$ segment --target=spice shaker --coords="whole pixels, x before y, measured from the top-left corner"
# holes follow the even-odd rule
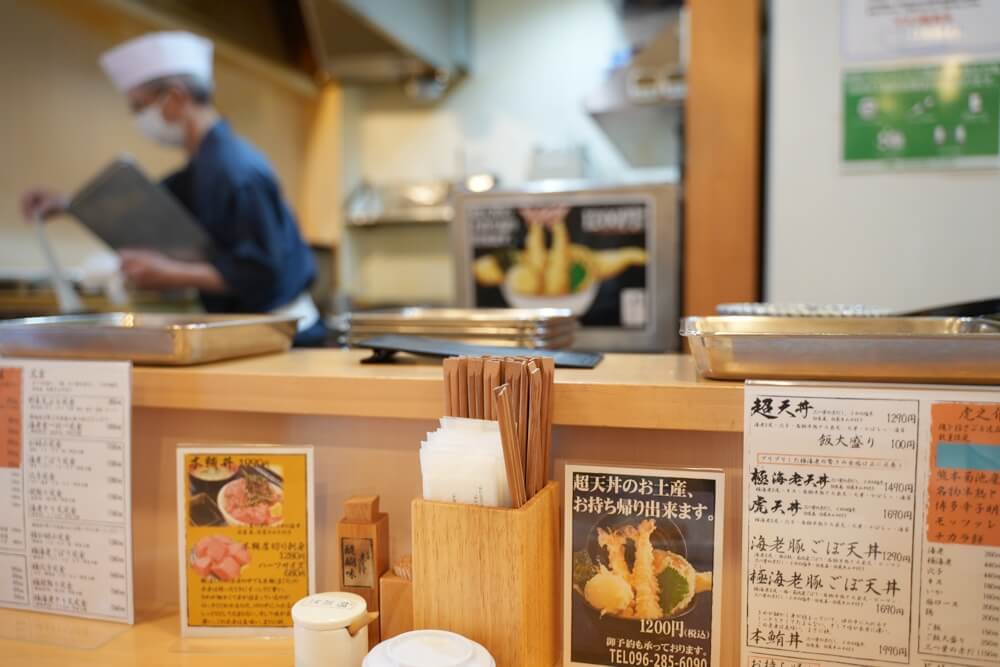
[[[342,592],[329,592],[309,596],[296,602],[291,611],[294,629],[295,667],[361,667],[368,648],[368,625],[378,614],[368,614],[366,601],[359,595]]]
[[[481,645],[455,633],[438,630],[418,630],[402,634],[378,644],[364,660],[363,667],[495,667],[495,661],[486,649]]]

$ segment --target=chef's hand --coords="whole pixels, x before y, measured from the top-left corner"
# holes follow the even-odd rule
[[[157,251],[141,249],[121,249],[120,254],[120,270],[132,286],[139,289],[158,290],[192,288],[207,292],[222,293],[227,291],[227,285],[219,272],[212,264],[205,262],[191,262],[175,260]]]
[[[35,188],[27,191],[21,196],[21,208],[24,218],[29,221],[43,220],[66,211],[68,204],[68,199],[60,193],[40,188]]]
[[[140,249],[122,249],[120,253],[120,270],[132,286],[140,289],[159,290],[180,287],[179,283],[186,272],[182,263],[156,251]]]

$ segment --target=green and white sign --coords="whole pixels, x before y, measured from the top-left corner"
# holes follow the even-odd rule
[[[926,163],[943,166],[1000,166],[1000,63],[945,61],[939,64],[904,68],[888,68],[845,71],[843,82],[843,160],[849,165],[905,166]]]

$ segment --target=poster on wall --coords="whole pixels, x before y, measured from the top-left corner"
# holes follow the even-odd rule
[[[562,201],[547,206],[515,205],[508,201],[468,203],[465,212],[470,237],[474,307],[560,308],[569,309],[584,327],[604,327],[642,330],[652,324],[648,271],[655,212],[653,202],[643,196],[610,201],[606,198],[598,203],[569,195]]]
[[[905,167],[909,166],[962,167],[1000,166],[1000,62],[951,62],[900,68],[878,68],[845,71],[843,75],[843,160],[847,167]]]
[[[930,56],[963,53],[969,54],[1000,51],[1000,33],[996,28],[1000,23],[1000,3],[992,0],[841,0],[842,53],[845,60],[854,61],[894,60],[922,56]]]
[[[313,453],[312,447],[235,447],[213,448],[191,446],[177,449],[178,533],[182,635],[198,636],[289,632],[292,624],[289,610],[296,601],[315,592]]]
[[[131,500],[131,365],[126,362],[91,362],[0,359],[0,607],[128,623],[134,623]]]
[[[564,595],[564,663],[567,667],[645,665],[652,667],[718,667],[719,658],[723,541],[724,473],[711,471],[620,468],[570,464],[566,468]]]
[[[749,667],[858,665],[880,667],[893,665],[986,667],[1000,663],[1000,391],[929,388],[748,383],[745,402],[742,664]]]

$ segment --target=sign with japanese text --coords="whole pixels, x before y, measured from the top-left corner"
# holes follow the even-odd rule
[[[743,665],[750,667],[830,666],[844,663],[867,666],[996,665],[1000,659],[1000,391],[905,387],[747,383],[745,404],[743,590],[744,594]]]
[[[843,159],[846,165],[861,166],[869,165],[904,166],[912,164],[951,164],[957,166],[1000,166],[1000,62],[949,62],[900,68],[884,68],[846,71],[843,76]]]
[[[186,447],[178,449],[178,515],[182,633],[187,635],[258,634],[263,629],[282,634],[292,627],[290,609],[296,601],[315,592],[313,477],[313,449],[307,448],[246,446],[219,448]]]
[[[131,512],[131,413],[130,364],[115,362],[67,362],[0,359],[0,607],[36,611],[127,623],[134,623]]]
[[[569,464],[566,468],[564,663],[567,667],[643,665],[651,667],[716,667],[719,663],[719,635],[723,542],[724,477],[723,472],[621,468]]]
[[[1000,51],[1000,39],[996,27],[1000,21],[1000,4],[993,0],[841,0],[842,32],[842,52],[846,60],[861,61],[884,60],[965,53],[990,52]]]

